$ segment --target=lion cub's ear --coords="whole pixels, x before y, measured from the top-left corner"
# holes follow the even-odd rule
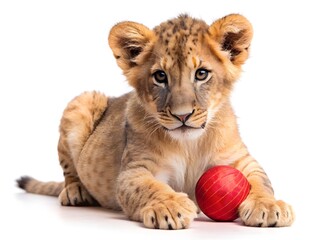
[[[224,17],[214,22],[209,28],[209,33],[213,39],[219,44],[222,51],[226,52],[228,57],[234,65],[239,66],[243,64],[248,57],[248,52],[250,44],[252,39],[253,33],[252,25],[246,18],[241,15],[237,14],[232,14]]]
[[[154,33],[149,29],[143,25],[138,23],[130,22],[126,21],[116,24],[111,30],[109,36],[109,44],[120,68],[124,71],[128,70],[133,67],[139,64],[140,61],[142,61],[144,55],[148,52],[150,52],[150,50],[154,41]]]

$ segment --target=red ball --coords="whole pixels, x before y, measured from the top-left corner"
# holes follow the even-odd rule
[[[216,166],[209,169],[201,176],[197,183],[196,188],[195,194],[198,205],[201,210],[205,215],[213,220],[218,221],[233,221],[238,218],[238,208],[241,203],[245,200],[249,193],[250,189],[250,185],[248,181],[244,175],[238,170],[232,167],[228,166],[224,166]]]

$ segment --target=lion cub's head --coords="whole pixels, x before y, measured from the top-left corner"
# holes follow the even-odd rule
[[[203,21],[183,15],[163,23],[151,30],[142,24],[131,22],[121,22],[113,27],[109,36],[109,43],[119,66],[123,71],[129,82],[136,90],[139,97],[145,108],[170,135],[175,138],[195,138],[201,135],[222,104],[227,100],[234,81],[238,78],[241,71],[241,66],[247,58],[252,35],[252,28],[247,19],[240,15],[231,14],[214,22],[209,26]]]

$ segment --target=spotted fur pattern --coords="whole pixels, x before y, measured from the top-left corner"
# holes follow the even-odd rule
[[[230,165],[240,170],[247,178],[251,186],[250,194],[239,207],[239,215],[245,225],[264,227],[292,225],[294,214],[291,206],[284,202],[275,199],[271,184],[264,170],[250,154],[240,137],[234,113],[230,104],[229,98],[234,82],[239,78],[242,65],[248,57],[253,32],[250,22],[241,15],[231,14],[207,25],[204,21],[185,15],[166,21],[152,30],[141,24],[133,22],[120,22],[110,30],[109,43],[118,64],[134,91],[117,98],[107,97],[98,92],[86,92],[72,100],[64,111],[60,126],[60,138],[58,146],[59,158],[65,177],[64,183],[45,183],[26,177],[19,180],[19,186],[29,192],[51,195],[58,195],[62,205],[99,205],[103,207],[122,210],[130,219],[143,222],[147,228],[174,229],[188,228],[198,211],[195,200],[195,185],[202,173],[211,166],[220,165]]]

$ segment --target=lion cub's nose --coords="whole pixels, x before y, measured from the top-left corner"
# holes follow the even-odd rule
[[[194,109],[192,112],[183,114],[178,114],[172,113],[170,110],[171,115],[178,119],[179,120],[183,123],[185,123],[191,116],[194,112]]]

